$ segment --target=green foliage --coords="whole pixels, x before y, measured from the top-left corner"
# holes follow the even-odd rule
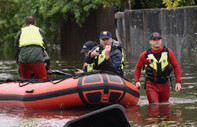
[[[145,8],[158,8],[162,7],[162,0],[143,0],[142,3],[142,7]]]
[[[1,50],[2,50],[1,52],[6,55],[10,52],[12,52],[14,44],[12,40],[14,40],[14,35],[12,34],[16,32],[14,28],[18,25],[15,24],[16,22],[15,18],[13,18],[14,16],[14,12],[18,9],[14,8],[18,6],[13,7],[15,6],[13,5],[17,4],[13,1],[9,0],[7,1],[1,1],[0,6],[0,34],[1,32],[0,36],[0,40]]]
[[[126,0],[71,0],[0,0],[0,31],[1,29],[0,40],[1,52],[3,52],[3,54],[10,54],[10,53],[14,54],[15,52],[14,47],[14,43],[15,37],[17,33],[21,28],[22,27],[24,27],[24,21],[26,16],[30,16],[31,15],[35,17],[36,18],[37,26],[41,28],[45,31],[47,44],[48,43],[49,44],[55,43],[55,44],[59,43],[60,37],[59,29],[62,23],[69,21],[71,21],[77,23],[81,27],[92,10],[95,10],[104,5],[104,7],[108,7],[115,6],[117,10],[123,9],[124,3],[128,1]]]
[[[31,15],[35,17],[37,22],[37,26],[41,28],[45,31],[47,44],[48,43],[59,43],[59,28],[61,24],[61,23],[65,22],[69,20],[75,22],[80,26],[84,23],[86,18],[89,14],[91,10],[94,10],[101,6],[102,3],[101,0],[93,0],[95,1],[89,0],[44,0],[1,0],[0,3],[0,28],[1,32],[0,37],[0,44],[1,48],[0,50],[4,55],[12,53],[12,57],[15,53],[14,47],[14,43],[15,37],[17,33],[24,25],[24,23],[25,17]]]
[[[194,0],[163,0],[163,5],[164,3],[168,10],[170,10],[172,8],[175,10],[177,6],[186,6],[190,5],[195,4]]]
[[[14,47],[14,43],[15,37],[17,33],[24,25],[25,17],[31,15],[35,17],[37,22],[37,26],[41,28],[45,31],[46,37],[46,42],[49,44],[55,44],[59,43],[60,37],[59,29],[62,23],[69,21],[76,23],[81,27],[86,20],[92,10],[96,10],[103,5],[105,7],[114,7],[116,11],[124,11],[126,3],[130,3],[132,8],[137,0],[0,0],[0,33],[1,31],[0,38],[0,47],[1,45],[0,53],[3,53],[4,55],[12,53],[12,56],[15,52]],[[163,3],[169,8],[184,5],[189,5],[193,4],[194,0],[163,0]],[[161,0],[141,0],[140,3],[141,7],[146,8],[157,7],[161,7]]]
[[[135,0],[133,4],[132,3],[132,8],[138,9],[151,8],[159,8],[163,7],[162,2],[164,1],[160,0],[139,0],[141,1]]]
[[[58,22],[58,23],[65,22],[69,20],[73,21],[80,25],[81,27],[83,23],[84,23],[86,18],[89,14],[91,10],[94,10],[101,6],[101,0],[93,0],[95,1],[89,0],[58,0],[60,1],[52,0],[42,0],[40,3],[40,9],[39,11],[42,16],[43,14],[44,19],[53,18],[52,20],[54,20]]]
[[[102,3],[104,6],[105,7],[112,7],[113,6],[114,7],[116,11],[124,11],[125,7],[125,4],[129,1],[131,2],[129,3],[133,3],[134,0],[107,0],[103,0]]]

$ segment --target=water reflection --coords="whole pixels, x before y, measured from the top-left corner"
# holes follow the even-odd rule
[[[170,97],[169,104],[149,105],[146,95],[145,91],[142,86],[140,90],[140,99],[137,106],[126,107],[126,112],[129,120],[133,126],[197,126],[197,118],[196,120],[197,112],[197,72],[193,68],[193,64],[192,67],[182,68],[182,80],[183,78],[182,90],[178,93],[171,91],[171,95]],[[85,114],[94,110],[95,109],[84,109],[62,110],[63,111],[57,110],[33,110],[15,109],[11,109],[7,108],[0,108],[0,113],[1,127],[14,126],[18,126],[22,127],[29,126],[47,126],[51,127],[62,126],[69,120],[81,115]],[[19,78],[15,62],[16,61],[0,61],[0,79],[6,79]],[[73,74],[74,68],[82,68],[83,61],[79,62],[55,61],[51,61],[51,68],[59,70],[68,73]],[[125,74],[125,78],[129,80],[130,82],[134,83],[134,69],[135,63],[126,63]],[[144,78],[142,74],[140,79],[142,83],[144,83]],[[175,80],[173,80],[173,84],[175,84]]]
[[[133,106],[126,108],[126,112],[131,123],[131,125],[136,126],[156,126],[176,126],[183,125],[182,122],[184,121],[184,117],[183,119],[181,108],[172,109],[174,108],[169,104],[149,104],[151,105],[139,106]]]
[[[86,111],[77,109],[61,110],[28,110],[13,108],[5,107],[1,107],[0,110],[0,120],[2,121],[4,121],[0,123],[1,127],[25,127],[29,126],[44,127],[56,127],[63,126],[65,123],[74,118],[89,112],[92,110],[84,110]]]
[[[149,125],[158,125],[158,124],[162,126],[167,126],[171,124],[175,124],[181,122],[182,120],[181,115],[181,111],[179,110],[180,111],[174,114],[177,114],[176,117],[173,118],[177,118],[173,121],[172,120],[172,116],[173,114],[171,113],[171,109],[169,104],[162,104],[160,105],[151,105],[147,106],[147,112],[146,116],[148,118],[146,118],[148,126]]]
[[[127,107],[126,110],[127,115],[129,120],[130,120],[131,125],[141,125],[143,122],[142,115],[140,113],[140,107],[138,106],[130,106],[132,107]]]

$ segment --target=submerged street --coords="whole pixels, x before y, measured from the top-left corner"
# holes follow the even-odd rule
[[[196,65],[191,64],[191,65],[181,65],[182,79],[183,83],[182,84],[182,88],[180,92],[176,92],[171,90],[170,104],[165,104],[149,105],[146,96],[143,86],[140,90],[140,100],[136,106],[125,107],[127,115],[132,126],[154,126],[152,125],[159,126],[197,126],[197,76]],[[32,110],[20,109],[5,107],[0,107],[0,113],[1,127],[6,127],[10,126],[11,127],[18,126],[22,127],[29,126],[35,126],[39,127],[43,126],[52,127],[62,126],[69,120],[92,111],[95,109],[79,108],[72,109],[66,110]],[[14,59],[9,61],[0,61],[0,80],[11,79],[15,79],[19,78]],[[63,72],[73,74],[74,69],[83,67],[81,62],[51,61],[51,69],[55,69]],[[125,78],[129,80],[130,82],[134,83],[134,69],[135,63],[126,63],[125,72]],[[142,74],[140,79],[143,85],[144,79]],[[174,87],[175,81],[173,74],[172,76],[173,82]]]

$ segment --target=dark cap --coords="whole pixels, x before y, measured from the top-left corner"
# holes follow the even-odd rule
[[[89,51],[87,50],[90,50],[96,45],[95,42],[91,41],[87,41],[83,46],[82,51],[81,49],[81,53],[85,53]]]
[[[157,32],[153,32],[150,37],[150,40],[154,40],[152,39],[158,38],[162,39],[161,35],[159,35],[161,34]]]
[[[104,31],[100,33],[100,38],[99,36],[100,39],[107,38],[112,38],[112,34],[108,31]]]

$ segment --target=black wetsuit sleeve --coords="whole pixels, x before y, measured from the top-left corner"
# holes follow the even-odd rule
[[[19,47],[19,41],[21,33],[21,31],[17,34],[16,39],[14,45],[17,50]]]
[[[42,37],[43,37],[44,47],[46,48],[45,35],[43,30],[39,28],[39,31]]]

